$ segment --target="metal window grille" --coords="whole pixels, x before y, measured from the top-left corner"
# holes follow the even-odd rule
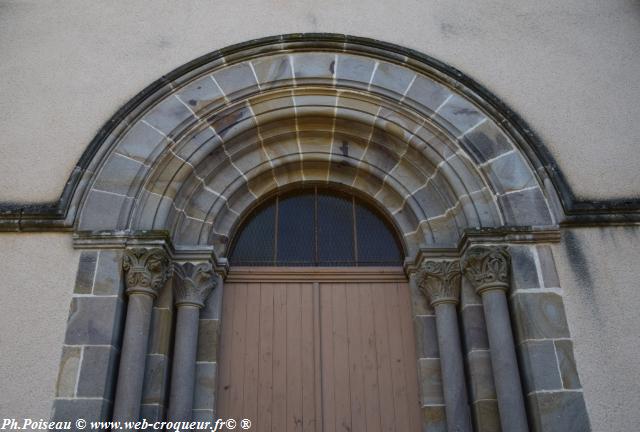
[[[404,257],[401,245],[391,225],[372,207],[353,195],[316,187],[309,189],[275,196],[255,209],[246,219],[234,237],[229,258],[231,265],[246,266],[390,266],[401,265]]]

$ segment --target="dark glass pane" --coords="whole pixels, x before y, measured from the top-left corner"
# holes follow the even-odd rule
[[[352,198],[350,197],[331,195],[325,192],[318,192],[318,251],[319,265],[328,266],[355,265],[354,249],[353,238],[353,215]]]
[[[264,207],[258,209],[249,219],[245,224],[238,235],[234,246],[230,256],[230,264],[235,265],[252,265],[256,266],[265,265],[274,265],[275,219],[275,200]]]
[[[297,265],[314,265],[314,196],[312,191],[310,194],[298,195],[280,198],[278,213],[278,234],[277,255],[278,265],[292,266]]]
[[[359,265],[397,265],[402,264],[402,252],[389,226],[376,214],[371,210],[360,203],[356,202],[356,222]]]

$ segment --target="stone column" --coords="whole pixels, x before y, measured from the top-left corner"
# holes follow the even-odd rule
[[[125,273],[126,294],[128,295],[128,303],[121,356],[114,404],[113,421],[139,421],[144,376],[145,360],[148,344],[151,316],[154,300],[164,285],[170,272],[170,261],[164,250],[159,248],[148,249],[142,248],[126,249],[123,258],[122,267]]]
[[[447,427],[448,431],[463,432],[472,432],[471,419],[465,377],[456,307],[459,302],[460,294],[460,266],[458,261],[427,261],[418,272],[417,279],[419,287],[435,311],[438,343],[439,347]]]
[[[498,402],[502,430],[512,432],[528,432],[528,426],[512,331],[506,294],[510,286],[510,257],[505,247],[472,246],[466,253],[463,259],[463,269],[464,273],[482,299],[488,335],[492,366]]]
[[[175,300],[177,311],[177,319],[173,361],[168,416],[168,421],[191,421],[194,393],[199,321],[200,310],[204,305],[205,300],[215,287],[217,279],[210,263],[203,263],[195,265],[190,263],[175,266],[176,279],[174,284]]]

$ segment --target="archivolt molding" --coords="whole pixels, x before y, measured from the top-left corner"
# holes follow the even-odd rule
[[[217,254],[224,256],[234,226],[244,212],[277,189],[301,184],[328,183],[356,190],[388,213],[401,233],[410,254],[424,247],[450,247],[456,244],[467,227],[554,225],[556,221],[541,179],[523,155],[510,133],[458,86],[442,79],[442,75],[409,57],[378,51],[365,45],[331,42],[292,41],[249,48],[212,61],[168,84],[146,109],[136,112],[91,167],[77,225],[77,230],[169,230],[176,245],[213,245]]]
[[[326,182],[354,188],[389,212],[410,249],[455,245],[464,229],[507,226],[550,226],[567,221],[559,202],[567,209],[567,194],[557,185],[558,173],[524,123],[487,91],[462,74],[423,55],[376,41],[333,35],[290,35],[247,43],[208,55],[180,68],[148,88],[116,115],[88,148],[57,205],[20,208],[6,206],[0,226],[5,230],[38,229],[112,230],[131,229],[168,229],[177,244],[212,244],[223,254],[237,216],[275,189],[299,183]]]

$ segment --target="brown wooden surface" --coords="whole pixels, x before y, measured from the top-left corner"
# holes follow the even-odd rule
[[[222,418],[249,418],[252,422],[252,431],[375,432],[389,431],[408,432],[420,430],[420,417],[415,348],[411,314],[409,289],[400,269],[385,268],[378,274],[372,269],[314,269],[306,269],[308,278],[303,277],[304,270],[290,268],[278,273],[275,269],[242,269],[229,275],[225,287],[218,395],[218,416]]]

